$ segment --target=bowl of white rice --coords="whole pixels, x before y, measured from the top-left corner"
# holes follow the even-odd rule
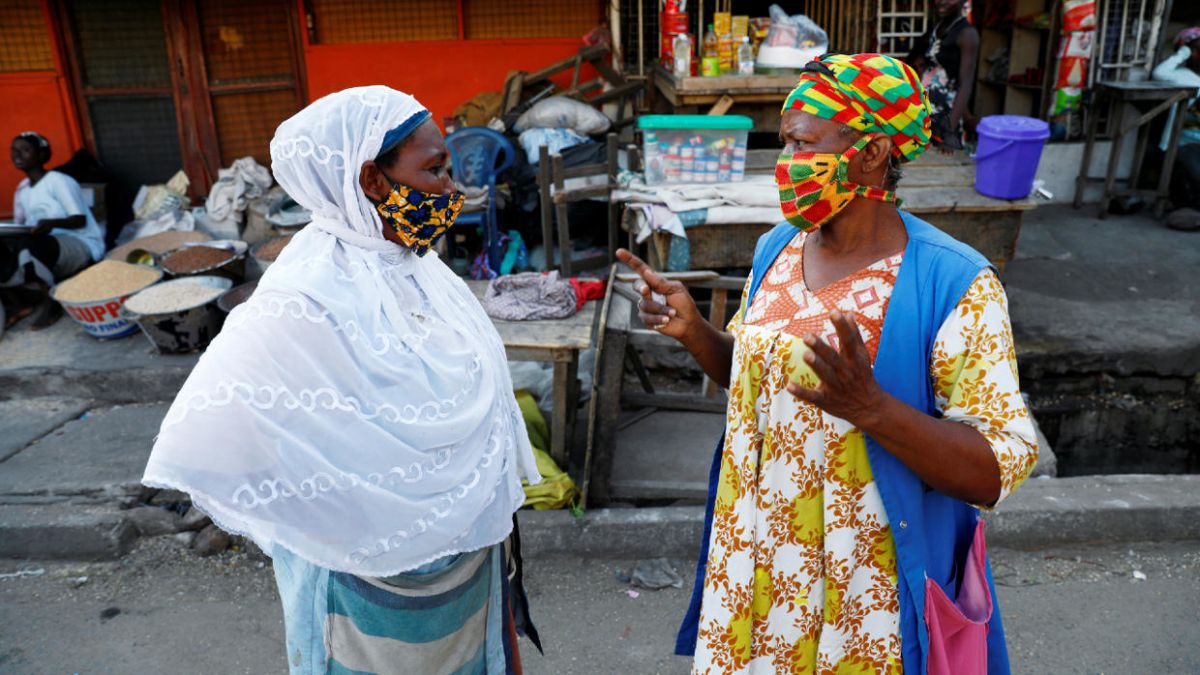
[[[220,330],[225,315],[217,308],[216,300],[234,284],[230,278],[216,276],[188,276],[156,284],[137,293],[127,299],[123,307],[124,316],[137,324],[143,333],[161,353],[170,354],[188,353],[205,348]]]

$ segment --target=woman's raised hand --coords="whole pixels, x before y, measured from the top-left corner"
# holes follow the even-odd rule
[[[692,332],[697,323],[703,321],[695,302],[682,282],[665,279],[657,274],[642,260],[626,249],[618,249],[617,254],[618,259],[627,265],[642,278],[642,282],[635,285],[642,298],[638,303],[639,317],[646,326],[683,342]]]

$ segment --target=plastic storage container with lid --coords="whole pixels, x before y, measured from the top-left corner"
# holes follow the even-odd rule
[[[1025,198],[1031,192],[1044,144],[1050,135],[1048,123],[1035,118],[1017,115],[994,115],[984,117],[977,126],[979,141],[974,158],[976,165],[975,189],[979,193],[993,198],[1013,200]]]
[[[647,115],[639,118],[638,125],[643,133],[645,180],[648,185],[668,183],[718,183],[743,180],[745,170],[747,136],[754,123],[749,117],[737,115]]]

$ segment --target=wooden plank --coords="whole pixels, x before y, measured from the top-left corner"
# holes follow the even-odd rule
[[[569,190],[562,189],[562,185],[557,185],[562,181],[556,181],[556,190],[553,197],[554,204],[561,206],[567,203],[597,197],[607,196],[610,192],[610,188],[607,184],[603,185],[594,185],[577,188]],[[561,158],[558,158],[558,164],[561,164]]]
[[[983,196],[970,187],[908,187],[902,180],[896,193],[903,201],[904,210],[917,214],[960,212],[987,212],[994,213],[1031,210],[1036,207],[1036,202],[1029,198],[1018,200],[1002,200]]]
[[[674,280],[683,282],[689,285],[698,282],[713,282],[720,279],[720,275],[713,271],[698,270],[696,271],[670,272],[658,273],[659,277],[669,280]],[[618,282],[627,283],[635,283],[641,280],[641,276],[633,273],[619,273],[616,278]]]
[[[588,404],[588,424],[583,464],[579,506],[587,508],[592,472],[592,464],[596,446],[599,405],[602,391],[609,396],[613,393],[611,385],[605,379],[604,359],[606,355],[605,348],[608,343],[606,327],[614,293],[616,266],[612,266],[609,271],[605,294],[598,318],[599,329],[596,344],[596,353],[592,371],[592,392]],[[619,388],[615,394],[619,400]]]
[[[554,269],[553,258],[553,243],[552,210],[550,183],[550,154],[546,145],[540,145],[539,150],[538,177],[539,195],[539,205],[543,239],[543,245],[545,258],[544,269],[549,270]]]
[[[713,289],[708,319],[710,325],[719,332],[723,332],[725,327],[727,308],[728,290],[721,288]],[[702,391],[703,396],[710,399],[715,397],[718,391],[718,385],[706,373],[703,378]]]
[[[764,75],[742,76],[732,75],[712,77],[690,77],[678,79],[661,64],[656,64],[656,76],[661,76],[664,85],[682,95],[717,95],[728,94],[735,97],[743,93],[774,93],[786,97],[796,85],[796,75]]]
[[[902,168],[902,177],[899,184],[900,189],[920,187],[964,187],[973,188],[975,176],[974,167],[969,165],[916,164],[915,162]]]
[[[607,173],[607,163],[594,163],[564,168],[563,174],[563,178],[566,179],[599,175]]]
[[[687,229],[690,251],[690,265],[698,269],[749,268],[752,262],[753,254],[758,238],[769,230],[775,224],[722,224],[718,225],[698,225]]]
[[[596,434],[592,456],[588,500],[594,503],[606,503],[610,498],[610,480],[621,413],[621,393],[623,385],[627,331],[633,304],[622,295],[613,294],[606,324],[601,327],[605,334],[605,348],[597,355],[598,377],[594,380],[592,396],[598,398],[596,409]],[[614,284],[614,290],[621,287]]]
[[[552,388],[553,404],[551,426],[551,440],[549,454],[561,467],[568,467],[569,444],[573,437],[574,421],[576,411],[578,379],[578,367],[577,360],[573,359],[568,362],[558,362],[554,363]]]
[[[563,160],[561,155],[553,155],[551,159],[551,174],[555,190],[554,203],[555,216],[557,221],[557,233],[560,258],[558,267],[566,277],[570,277],[572,273],[572,248],[570,240],[568,210],[566,202],[559,197],[565,198],[564,189]],[[545,246],[549,247],[551,242],[544,242]]]
[[[615,265],[609,274],[615,274],[616,252],[619,246],[621,211],[623,207],[611,198],[611,190],[617,186],[619,167],[619,151],[617,134],[609,132],[606,137],[607,186],[610,190],[607,200],[607,263]]]
[[[596,59],[608,53],[608,48],[604,46],[593,46],[581,48],[577,54],[549,65],[524,77],[525,86],[529,86],[550,78],[554,75],[571,67],[575,64],[577,58],[588,60]]]
[[[740,293],[745,289],[746,281],[746,277],[723,276],[711,281],[700,281],[687,284],[696,288],[733,290]]]
[[[733,98],[728,95],[722,95],[710,109],[707,114],[713,116],[718,116],[726,114],[735,102]]]

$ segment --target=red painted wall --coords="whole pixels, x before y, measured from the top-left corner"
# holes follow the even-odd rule
[[[531,72],[574,55],[583,44],[579,38],[555,39],[443,41],[306,45],[304,49],[309,99],[313,100],[348,87],[377,84],[386,85],[414,96],[429,109],[439,124],[460,104],[483,91],[500,92],[509,72],[515,70]],[[586,82],[596,77],[595,70],[586,66],[579,82]],[[570,86],[570,70],[555,80],[561,85]]]

